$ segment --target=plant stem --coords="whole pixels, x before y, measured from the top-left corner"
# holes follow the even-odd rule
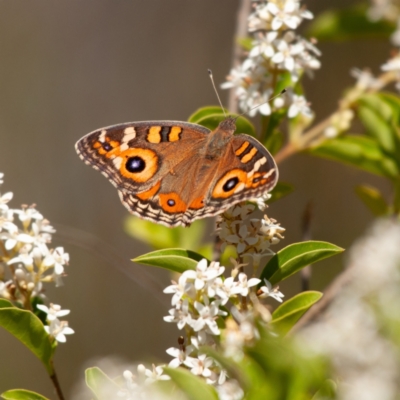
[[[50,379],[51,379],[56,391],[58,399],[61,400],[65,400],[65,398],[62,392],[61,387],[58,380],[57,375],[55,371],[54,367],[52,364],[53,369],[53,373],[54,374],[50,375]]]
[[[307,149],[316,144],[316,140],[321,137],[322,132],[330,125],[333,115],[341,111],[351,108],[354,104],[362,95],[375,93],[382,89],[389,84],[398,79],[397,78],[393,71],[389,71],[380,75],[376,80],[377,82],[374,86],[368,89],[363,89],[356,86],[349,90],[345,97],[339,102],[339,106],[333,113],[303,134],[299,138],[298,143],[288,142],[274,157],[277,163],[280,163],[294,154]]]

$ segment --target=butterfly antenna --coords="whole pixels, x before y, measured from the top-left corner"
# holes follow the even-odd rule
[[[253,107],[249,110],[235,117],[235,121],[240,117],[259,107],[274,100],[276,98],[280,96],[286,92],[287,90],[288,89],[283,89],[281,92],[270,98],[266,101],[263,103]]]
[[[225,118],[227,118],[227,116],[225,112],[224,108],[221,101],[217,90],[214,82],[213,75],[211,69],[208,69],[208,73],[211,81],[218,100],[224,114]]]

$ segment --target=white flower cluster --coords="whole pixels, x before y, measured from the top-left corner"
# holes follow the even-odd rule
[[[163,370],[161,366],[156,367],[154,364],[151,369],[146,369],[144,365],[140,364],[137,368],[137,375],[135,375],[129,370],[125,370],[123,373],[123,377],[126,385],[117,392],[117,397],[126,400],[152,399],[157,400],[165,400],[168,398],[158,391],[150,384],[156,381],[163,380],[170,380],[169,376],[163,374]]]
[[[398,329],[400,321],[400,225],[397,220],[377,220],[367,236],[359,241],[351,250],[348,269],[352,274],[348,284],[344,286],[321,319],[299,333],[300,346],[308,352],[312,350],[328,356],[332,361],[338,378],[338,400],[372,399],[393,400],[398,399],[400,376]]]
[[[75,332],[68,325],[68,321],[60,321],[59,318],[69,314],[71,310],[62,310],[61,306],[51,303],[50,308],[44,305],[38,304],[36,307],[47,314],[47,321],[49,325],[44,326],[46,331],[50,336],[54,337],[56,341],[62,343],[66,342],[66,338],[65,335],[73,334]]]
[[[272,94],[280,74],[289,73],[294,85],[305,71],[308,75],[321,66],[317,58],[320,54],[319,50],[309,41],[298,35],[293,30],[299,26],[303,19],[313,19],[312,13],[300,7],[300,0],[271,0],[257,2],[254,11],[249,17],[248,28],[250,32],[254,33],[255,39],[247,57],[240,66],[231,70],[226,82],[220,86],[226,89],[234,89],[241,109],[252,117],[258,112],[264,115],[270,115],[272,110],[268,100]],[[313,116],[306,99],[301,95],[295,95],[289,92],[286,97],[289,119],[301,114],[309,118]],[[279,97],[274,103],[275,109],[284,106],[284,101]]]
[[[216,346],[216,337],[220,337],[221,331],[218,321],[225,319],[229,315],[225,308],[229,300],[234,305],[235,315],[240,326],[241,315],[239,309],[252,307],[251,296],[255,296],[255,288],[262,280],[255,278],[248,278],[244,272],[238,272],[238,266],[232,270],[231,276],[226,278],[222,275],[226,269],[217,262],[212,262],[208,265],[207,260],[203,259],[197,263],[196,270],[188,270],[182,273],[178,281],[167,287],[164,292],[172,295],[171,301],[173,308],[169,310],[169,315],[163,318],[167,322],[176,323],[180,330],[184,329],[190,345],[185,345],[183,337],[178,340],[179,348],[168,348],[167,353],[173,357],[168,366],[175,368],[181,366],[188,368],[194,374],[205,378],[207,383],[214,385],[219,392],[227,394],[223,398],[235,399],[237,397],[227,397],[232,388],[237,386],[236,395],[241,390],[235,381],[226,379],[226,372],[211,358],[201,353],[200,347],[205,345]],[[269,282],[265,281],[265,286],[261,287],[257,292],[260,298],[272,297],[281,302],[283,295],[279,290],[272,288]],[[243,345],[248,342],[238,336],[238,341]]]
[[[223,244],[222,249],[229,245],[234,246],[237,253],[240,258],[251,258],[255,268],[259,266],[262,257],[268,255],[273,255],[274,253],[270,248],[271,245],[276,244],[283,238],[282,234],[285,230],[275,219],[269,219],[265,214],[262,219],[254,217],[255,205],[240,203],[225,211],[217,220],[217,232]],[[261,199],[259,206],[263,203],[263,199]]]
[[[0,297],[17,303],[27,310],[32,310],[31,300],[35,297],[45,298],[43,292],[43,282],[55,282],[57,286],[61,285],[65,266],[69,261],[69,256],[61,246],[50,250],[47,244],[51,242],[51,234],[56,231],[43,216],[33,207],[24,206],[20,209],[12,209],[7,205],[14,195],[10,191],[0,196]],[[57,325],[61,321],[55,320],[49,330],[58,334],[49,333],[57,338],[64,339],[58,332],[65,331],[65,320],[62,327]],[[3,174],[0,172],[0,184],[3,184]]]

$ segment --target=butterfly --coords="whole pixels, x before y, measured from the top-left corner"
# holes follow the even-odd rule
[[[96,130],[81,138],[76,144],[76,150],[81,159],[105,175],[117,189],[123,205],[134,215],[169,227],[188,226],[196,219],[214,216],[223,212],[238,202],[255,198],[273,189],[278,179],[278,170],[272,155],[257,139],[245,134],[234,134],[236,127],[235,117],[227,117],[212,131],[200,125],[177,121],[148,121],[119,124]]]

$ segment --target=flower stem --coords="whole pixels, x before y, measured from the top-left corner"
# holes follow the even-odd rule
[[[49,376],[53,384],[57,394],[58,399],[61,400],[65,400],[65,398],[62,392],[61,387],[58,380],[56,372],[52,363],[53,374]]]

